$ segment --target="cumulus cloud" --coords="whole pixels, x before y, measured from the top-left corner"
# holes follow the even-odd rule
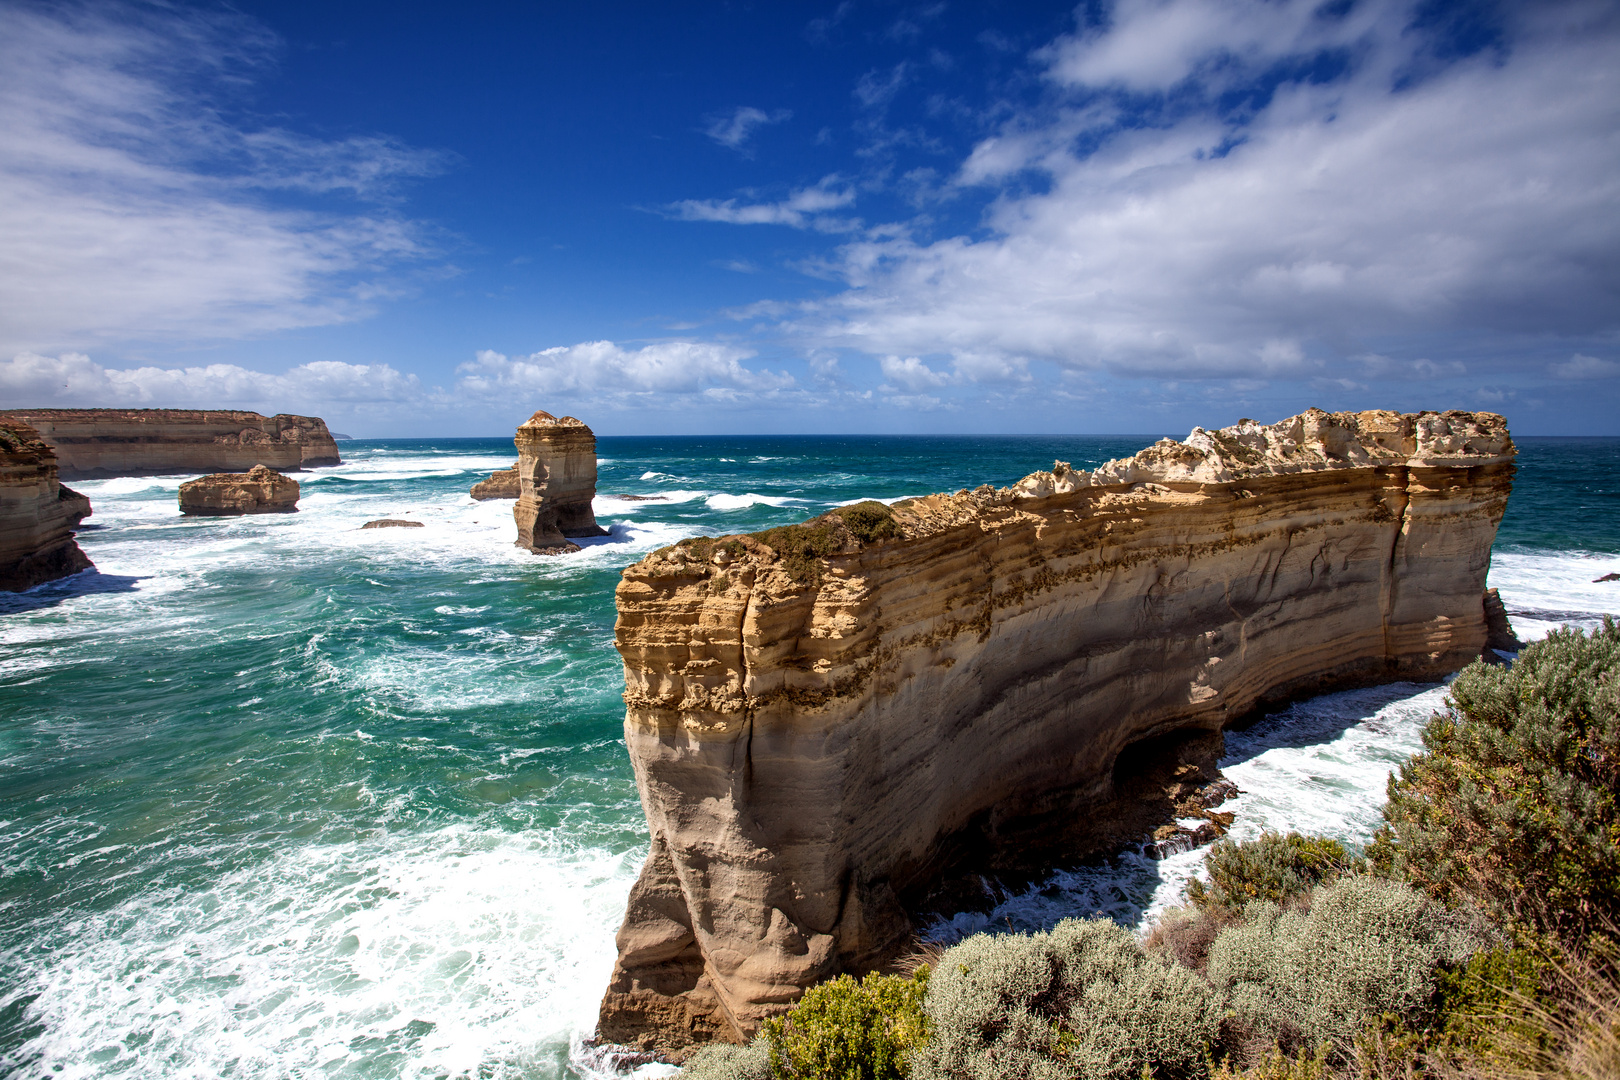
[[[323,141],[272,126],[246,126],[226,120],[220,103],[271,61],[278,42],[260,24],[230,11],[67,3],[0,5],[0,213],[0,352],[90,344],[101,340],[231,337],[360,318],[386,289],[380,272],[427,252],[419,230],[390,211],[402,181],[440,170],[445,159],[377,135]],[[351,212],[314,212],[277,202],[285,194],[337,196],[356,203]]]
[[[1435,341],[1437,335],[1580,337],[1612,334],[1620,329],[1620,21],[1610,4],[1522,5],[1505,14],[1500,46],[1457,58],[1421,23],[1416,2],[1386,0],[1322,7],[1313,0],[1122,0],[1101,24],[1058,41],[1040,55],[1059,100],[1047,113],[1021,112],[964,160],[957,183],[992,186],[986,233],[922,242],[905,230],[865,234],[840,252],[846,292],[800,308],[787,327],[815,345],[852,347],[876,356],[943,357],[1015,365],[1034,359],[1131,375],[1300,378],[1320,377],[1326,359],[1364,354],[1398,339]],[[1421,379],[1456,373],[1440,362],[1423,363],[1406,368]],[[1600,371],[1572,360],[1557,371]]]
[[[753,350],[706,342],[665,342],[629,349],[607,340],[545,349],[526,356],[511,357],[491,350],[480,351],[474,361],[458,366],[457,396],[490,399],[515,393],[589,396],[593,400],[742,391],[758,393],[786,389],[795,383],[790,374],[744,368],[742,361],[754,357]]]
[[[1575,354],[1570,360],[1550,365],[1550,370],[1555,376],[1565,379],[1593,379],[1620,376],[1620,362],[1602,359],[1582,354]]]
[[[827,232],[845,232],[856,226],[854,222],[828,213],[852,205],[856,192],[835,173],[825,177],[815,185],[792,192],[786,199],[768,203],[745,203],[736,199],[718,200],[683,200],[669,206],[670,213],[679,220],[719,222],[733,224],[779,224],[801,229],[812,228]]]
[[[880,368],[885,379],[889,382],[914,392],[944,386],[953,381],[948,375],[931,370],[920,358],[914,356],[902,359],[895,356],[885,356],[880,359]]]
[[[730,113],[711,118],[704,133],[721,145],[740,151],[757,128],[767,125],[784,122],[792,117],[791,111],[783,109],[768,113],[758,108],[749,106],[739,106]]]

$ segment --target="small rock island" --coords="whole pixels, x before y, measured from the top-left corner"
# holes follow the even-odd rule
[[[72,530],[92,512],[89,498],[59,483],[57,460],[53,451],[32,426],[0,416],[0,591],[20,591],[92,568],[92,562],[79,547]]]
[[[488,478],[473,485],[468,493],[474,500],[483,501],[498,499],[517,499],[521,493],[521,486],[518,473],[519,463],[515,463],[511,468],[493,471]]]
[[[1439,679],[1480,655],[1488,640],[1485,575],[1514,474],[1515,449],[1502,416],[1486,413],[1309,412],[1268,426],[1249,421],[1160,443],[1087,473],[1059,462],[1012,485],[841,508],[802,524],[746,535],[688,540],[628,566],[617,589],[616,645],[625,665],[626,737],[652,841],[618,936],[618,959],[600,1011],[600,1037],[679,1058],[701,1040],[744,1041],[821,980],[874,969],[911,946],[920,919],[968,897],[977,874],[1036,874],[1152,834],[1143,801],[1179,812],[1211,804],[1223,729],[1268,702],[1384,681]]]
[[[301,489],[298,482],[267,466],[257,465],[245,473],[221,473],[204,476],[181,485],[179,492],[179,506],[182,514],[189,516],[237,516],[241,515],[296,512]]]
[[[514,440],[520,456],[516,467],[520,488],[514,515],[518,531],[517,545],[537,554],[556,555],[581,550],[567,538],[605,536],[608,532],[596,524],[592,503],[595,496],[597,469],[594,433],[582,421],[568,415],[559,419],[546,411],[537,411],[518,429]]]

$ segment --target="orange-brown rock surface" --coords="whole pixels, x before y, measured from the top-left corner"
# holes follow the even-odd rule
[[[520,454],[517,470],[520,487],[514,515],[518,531],[517,545],[539,554],[562,554],[580,549],[567,538],[608,535],[597,525],[592,507],[597,477],[595,438],[589,427],[574,417],[557,418],[544,411],[537,411],[517,431],[514,442]]]
[[[252,514],[296,512],[301,489],[298,482],[266,466],[258,465],[244,473],[221,473],[208,475],[182,484],[179,490],[179,506],[182,513],[191,516],[234,516]]]
[[[26,424],[0,417],[0,591],[19,591],[93,567],[90,560],[79,547],[71,530],[92,511],[88,498],[60,484],[55,456],[50,446],[40,438],[38,432]]]
[[[258,463],[284,471],[340,463],[339,451],[323,419],[285,414],[268,417],[251,411],[156,409],[18,409],[0,413],[0,418],[14,418],[34,427],[56,452],[61,478],[72,479],[229,471],[245,471]]]
[[[653,839],[618,938],[619,958],[600,1012],[601,1038],[679,1053],[695,1039],[744,1039],[820,979],[881,964],[909,945],[918,914],[950,902],[952,883],[976,872],[1025,873],[1095,852],[1145,824],[1131,810],[1144,776],[1206,777],[1224,726],[1268,702],[1376,681],[1438,678],[1478,656],[1488,637],[1483,596],[1491,545],[1512,484],[1514,449],[1502,417],[1485,413],[1310,412],[1266,427],[1249,421],[1160,443],[1089,473],[1058,464],[1012,485],[845,508],[801,526],[667,547],[625,570],[618,590],[617,646],[625,662],[626,740]]]
[[[521,493],[521,485],[518,472],[520,463],[515,463],[510,469],[494,470],[488,478],[473,485],[470,489],[470,496],[475,500],[483,501],[497,499],[518,499]]]

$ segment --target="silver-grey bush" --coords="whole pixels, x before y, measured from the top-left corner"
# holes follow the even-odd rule
[[[772,1080],[773,1073],[770,1067],[767,1044],[762,1037],[742,1046],[716,1043],[703,1048],[689,1060],[680,1074],[681,1080]]]

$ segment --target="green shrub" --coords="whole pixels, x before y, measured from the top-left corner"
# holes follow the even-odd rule
[[[1220,1006],[1207,984],[1187,969],[1146,955],[1131,933],[1103,920],[1065,920],[1050,932],[1024,936],[974,936],[945,952],[934,972],[924,1006],[933,1031],[930,1040],[917,1054],[915,1077],[990,1080],[1008,1077],[1138,1080],[1146,1067],[1160,1080],[1200,1076],[1206,1071],[1206,1054],[1218,1031]]]
[[[1336,1054],[1348,1055],[1364,1023],[1385,1013],[1408,1016],[1427,1005],[1436,994],[1439,966],[1463,964],[1484,942],[1484,930],[1404,885],[1367,876],[1352,876],[1318,888],[1311,894],[1309,911],[1285,911],[1270,901],[1255,901],[1244,910],[1245,921],[1220,933],[1210,950],[1206,974],[1226,994],[1230,1013],[1228,1036],[1233,1043],[1290,1048],[1331,1046]]]
[[[873,499],[837,509],[833,513],[840,517],[855,538],[862,543],[870,543],[879,540],[901,537],[901,530],[890,507]]]
[[[782,526],[754,534],[759,541],[776,551],[781,565],[795,583],[802,585],[817,585],[821,579],[821,559],[841,549],[842,543],[831,522],[824,516],[799,525]]]
[[[1497,914],[1543,931],[1577,936],[1620,924],[1620,626],[1607,617],[1602,628],[1589,637],[1577,629],[1556,630],[1546,640],[1526,646],[1510,669],[1476,663],[1463,670],[1451,686],[1447,711],[1434,717],[1424,733],[1424,749],[1391,778],[1383,828],[1368,851],[1377,866],[1439,898],[1473,897]]]
[[[681,1080],[774,1080],[770,1064],[768,1049],[764,1038],[757,1038],[743,1046],[715,1043],[705,1047],[688,1060],[680,1075]]]
[[[930,972],[924,966],[912,978],[872,973],[859,983],[847,974],[811,988],[790,1013],[767,1021],[763,1028],[771,1071],[781,1080],[897,1080],[908,1075],[909,1054],[927,1038],[927,1025],[921,1005]]]
[[[1240,842],[1223,839],[1213,845],[1205,861],[1212,881],[1207,887],[1195,878],[1188,886],[1188,897],[1195,905],[1240,908],[1252,901],[1263,900],[1279,903],[1290,897],[1304,894],[1352,869],[1355,861],[1342,844],[1329,838],[1269,832],[1255,840]]]

